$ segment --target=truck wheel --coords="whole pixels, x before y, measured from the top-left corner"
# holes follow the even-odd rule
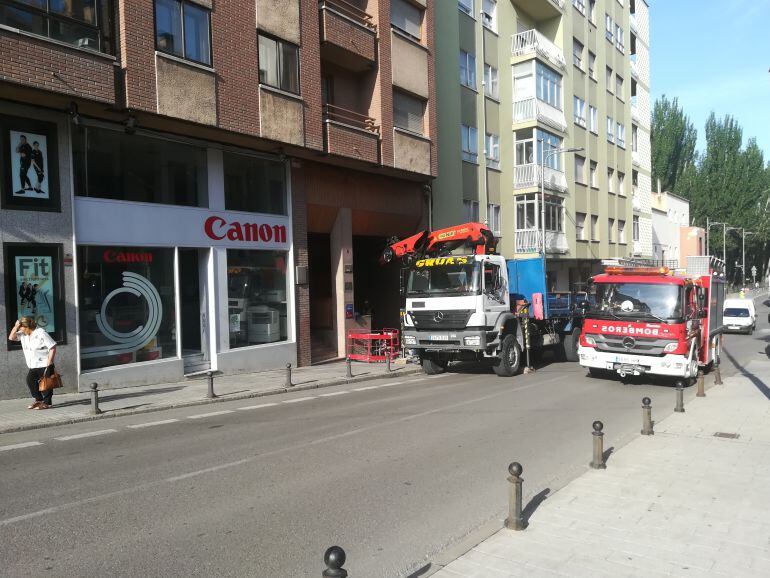
[[[502,377],[510,377],[516,374],[519,369],[521,361],[521,349],[514,335],[509,334],[504,337],[501,347],[499,362],[494,365],[493,369],[496,375]]]
[[[436,359],[431,357],[423,357],[421,363],[423,371],[428,375],[437,375],[443,373],[446,369],[446,363],[443,364]]]
[[[581,329],[576,327],[577,328],[573,328],[572,332],[564,335],[562,344],[563,348],[563,357],[566,361],[573,362],[579,361],[578,350]]]

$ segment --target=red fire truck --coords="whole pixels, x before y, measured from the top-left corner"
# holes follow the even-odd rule
[[[578,350],[579,362],[593,375],[616,373],[621,376],[650,374],[688,379],[696,378],[699,368],[707,370],[719,362],[721,347],[722,313],[725,291],[723,263],[714,257],[688,257],[688,265],[686,274],[673,274],[667,267],[645,267],[621,265],[608,266],[604,273],[593,278],[596,293],[595,300],[584,321]]]

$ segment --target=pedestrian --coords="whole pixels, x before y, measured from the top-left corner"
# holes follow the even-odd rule
[[[34,410],[44,410],[51,407],[53,392],[52,388],[44,392],[39,392],[39,379],[45,375],[51,375],[55,371],[54,362],[56,351],[56,343],[44,329],[37,327],[34,318],[24,316],[17,320],[9,335],[8,339],[12,341],[20,341],[29,370],[26,377],[26,382],[30,393],[35,401],[27,408]]]

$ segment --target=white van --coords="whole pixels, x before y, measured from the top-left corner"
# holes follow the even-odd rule
[[[728,332],[736,332],[752,334],[756,326],[756,311],[752,299],[726,299],[724,303],[723,314],[723,323]]]

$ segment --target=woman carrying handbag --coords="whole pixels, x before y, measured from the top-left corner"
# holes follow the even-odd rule
[[[30,393],[35,400],[27,409],[42,410],[50,408],[52,403],[53,388],[41,392],[39,382],[44,375],[55,375],[53,362],[56,352],[56,343],[44,329],[37,327],[34,319],[29,317],[22,317],[16,322],[9,335],[8,339],[12,341],[20,341],[25,357],[26,363],[29,369],[26,380]]]

